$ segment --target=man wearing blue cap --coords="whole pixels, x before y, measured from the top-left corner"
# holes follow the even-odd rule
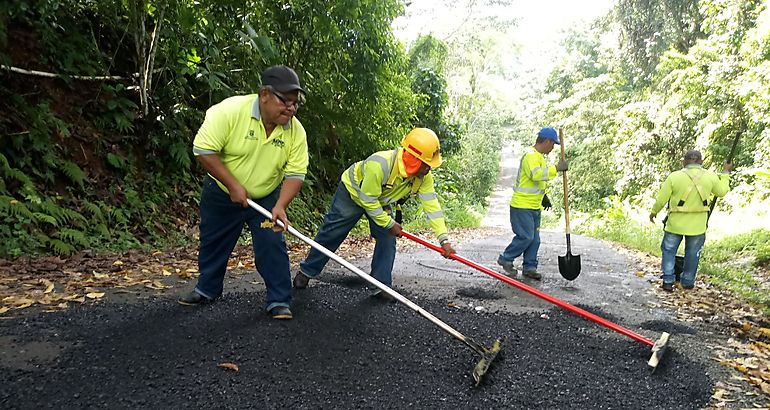
[[[538,264],[537,255],[540,243],[539,229],[541,220],[541,211],[544,207],[550,207],[550,203],[545,196],[547,182],[555,177],[558,171],[562,172],[568,169],[567,161],[559,161],[556,166],[547,164],[545,156],[553,150],[555,144],[560,143],[556,130],[550,127],[545,127],[538,132],[536,142],[532,150],[522,156],[514,183],[512,199],[510,205],[510,222],[515,235],[512,241],[499,256],[497,262],[509,276],[516,277],[517,271],[513,265],[513,260],[523,254],[523,276],[540,281],[542,275],[536,271]]]
[[[208,174],[204,178],[200,204],[200,246],[198,259],[200,275],[195,289],[178,301],[184,305],[201,305],[217,299],[223,292],[223,281],[229,257],[246,224],[251,230],[256,269],[264,280],[267,290],[265,308],[273,319],[291,319],[291,281],[288,255],[282,230],[276,221],[280,220],[285,226],[289,225],[285,209],[299,191],[303,183],[309,161],[305,129],[295,116],[305,93],[294,70],[285,65],[268,67],[261,75],[262,85],[258,94],[229,97],[210,108],[193,142],[193,154]],[[246,199],[251,199],[272,212],[272,219],[267,219],[249,206]]]

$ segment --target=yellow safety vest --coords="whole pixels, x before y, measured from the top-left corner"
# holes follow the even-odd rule
[[[403,161],[403,149],[399,148],[395,150],[381,151],[373,154],[366,159],[353,164],[342,174],[341,179],[350,194],[352,200],[364,209],[366,213],[377,225],[388,229],[396,223],[383,209],[410,195],[416,195],[420,201],[432,229],[440,242],[449,239],[443,213],[435,192],[433,176],[431,172],[421,178],[415,176],[407,177]]]
[[[544,155],[532,147],[532,151],[522,156],[514,183],[512,198],[510,204],[511,207],[524,209],[542,209],[542,201],[548,181],[556,176],[557,172],[555,166],[547,164]]]
[[[699,235],[706,232],[709,211],[708,202],[712,195],[722,198],[729,190],[729,174],[722,174],[718,175],[713,172],[704,169],[698,164],[690,164],[683,169],[670,174],[663,183],[657,196],[651,212],[657,214],[668,204],[669,212],[664,228],[666,232],[682,235]]]

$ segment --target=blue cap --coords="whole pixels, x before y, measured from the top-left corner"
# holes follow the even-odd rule
[[[537,135],[539,137],[552,140],[556,143],[554,144],[560,144],[560,143],[557,132],[554,128],[549,127],[545,127],[540,130]]]

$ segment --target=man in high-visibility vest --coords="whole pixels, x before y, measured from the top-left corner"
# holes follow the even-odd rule
[[[434,188],[434,179],[430,170],[439,166],[442,162],[439,139],[432,130],[425,128],[414,128],[402,139],[402,148],[374,153],[365,160],[354,163],[342,175],[328,212],[315,238],[316,242],[333,252],[337,249],[363,215],[368,219],[371,234],[376,242],[371,265],[371,276],[388,286],[392,284],[392,271],[396,250],[396,239],[401,233],[400,221],[384,209],[393,209],[404,199],[414,195],[420,200],[423,209],[446,257],[455,252],[449,240],[442,210]],[[296,289],[307,288],[310,278],[317,278],[330,258],[313,247],[302,263],[292,283]],[[390,296],[378,290],[372,295],[390,301]]]
[[[285,65],[268,67],[262,74],[262,86],[257,94],[230,97],[208,109],[204,120],[193,142],[193,152],[207,174],[204,178],[200,204],[200,246],[198,259],[200,276],[193,291],[179,299],[179,303],[191,306],[209,303],[221,296],[228,260],[246,224],[251,232],[256,269],[264,280],[267,290],[265,308],[273,319],[287,320],[293,317],[290,306],[292,296],[290,267],[285,240],[280,226],[275,222],[279,220],[288,226],[286,208],[299,191],[303,183],[309,161],[306,132],[296,115],[305,93],[294,70]],[[272,218],[266,218],[248,206],[248,198],[272,212]]]
[[[540,281],[543,276],[537,271],[538,263],[538,253],[540,242],[539,230],[541,219],[541,212],[544,206],[550,207],[550,203],[545,196],[545,191],[548,181],[556,177],[558,171],[565,172],[568,168],[566,161],[559,161],[556,166],[547,164],[545,156],[553,150],[555,144],[560,143],[556,130],[550,127],[545,127],[538,132],[535,144],[531,150],[522,156],[514,183],[512,198],[510,204],[510,221],[512,229],[515,235],[511,242],[499,256],[497,262],[509,276],[516,276],[518,272],[512,263],[515,259],[523,254],[523,276]]]
[[[668,215],[664,222],[664,235],[661,245],[663,278],[662,289],[669,292],[673,290],[676,278],[674,272],[676,253],[682,240],[685,240],[684,264],[680,279],[681,286],[685,289],[693,289],[700,256],[704,244],[710,208],[709,201],[713,196],[722,197],[729,191],[729,174],[733,167],[730,162],[724,162],[723,173],[719,175],[702,167],[702,154],[696,150],[686,151],[683,161],[684,168],[670,174],[663,183],[649,216],[650,221],[654,223],[658,212],[668,204]]]

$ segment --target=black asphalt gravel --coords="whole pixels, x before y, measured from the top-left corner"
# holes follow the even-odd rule
[[[142,408],[163,409],[215,408],[232,409],[404,408],[469,409],[513,408],[570,409],[698,409],[707,403],[713,386],[703,366],[678,354],[674,345],[654,375],[647,368],[650,348],[559,309],[524,315],[483,312],[457,307],[445,300],[422,300],[415,294],[414,301],[467,336],[487,346],[500,337],[507,339],[500,355],[479,387],[475,387],[470,373],[479,356],[404,305],[373,300],[362,287],[326,284],[295,293],[294,321],[272,321],[261,309],[264,292],[230,294],[216,303],[200,307],[181,306],[170,297],[132,304],[103,303],[51,314],[42,314],[0,323],[0,336],[17,348],[50,341],[63,348],[55,358],[2,369],[0,380],[0,409]],[[222,361],[238,364],[239,372],[216,367]]]

